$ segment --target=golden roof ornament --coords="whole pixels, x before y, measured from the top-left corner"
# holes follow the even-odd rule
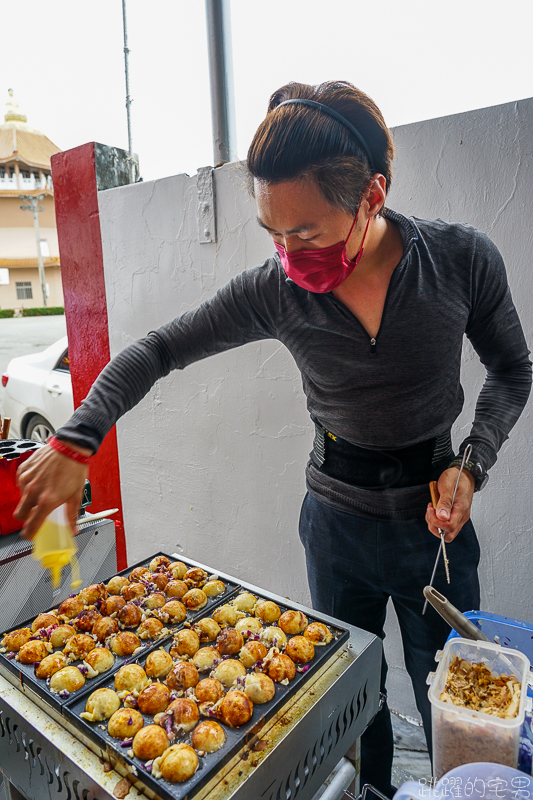
[[[6,113],[4,117],[5,122],[16,121],[26,123],[27,121],[27,116],[21,113],[18,103],[13,99],[13,89],[9,89],[8,92],[9,97],[6,103]]]

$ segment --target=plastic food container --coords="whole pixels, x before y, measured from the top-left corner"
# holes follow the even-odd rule
[[[474,611],[464,612],[465,616],[471,621],[491,639],[506,649],[519,650],[533,662],[533,624],[510,617],[502,616],[484,611]],[[533,774],[533,723],[531,709],[527,706],[525,720],[521,730],[518,761],[518,768],[529,775]],[[533,672],[530,668],[529,683],[527,692],[529,699],[533,698]],[[460,636],[453,628],[447,640]]]
[[[434,774],[437,779],[455,767],[473,762],[491,762],[516,767],[518,758],[519,737],[525,714],[527,681],[530,665],[528,658],[519,652],[509,650],[495,644],[456,638],[448,641],[441,656],[437,671],[427,676],[430,687],[428,694],[432,709],[433,761]],[[511,719],[504,719],[443,702],[439,698],[445,686],[448,669],[454,655],[474,663],[483,663],[496,675],[514,674],[521,683],[521,697],[517,716]]]

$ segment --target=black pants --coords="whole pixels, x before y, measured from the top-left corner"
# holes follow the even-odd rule
[[[393,521],[378,521],[333,509],[308,494],[303,503],[300,519],[300,537],[305,549],[309,585],[314,608],[372,633],[383,639],[387,600],[391,598],[399,620],[406,667],[412,682],[417,706],[422,718],[429,750],[431,754],[431,715],[426,677],[436,666],[434,659],[436,651],[442,648],[450,631],[449,625],[429,606],[424,617],[421,612],[424,604],[423,589],[429,582],[440,542],[429,531],[425,520]],[[480,551],[473,525],[469,520],[453,542],[447,545],[451,583],[446,583],[443,558],[439,562],[434,584],[460,611],[479,609],[479,583],[477,573]],[[361,738],[361,785],[369,783],[391,797],[391,772],[393,753],[393,740],[389,709],[385,706]],[[381,689],[384,693],[387,665],[383,659]]]

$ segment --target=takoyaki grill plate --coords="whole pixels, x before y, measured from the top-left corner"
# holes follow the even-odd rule
[[[39,699],[60,712],[64,705],[75,696],[87,690],[92,691],[106,682],[109,676],[113,675],[125,664],[145,656],[153,649],[158,647],[187,623],[191,623],[204,616],[209,616],[218,605],[228,602],[238,591],[239,585],[225,578],[223,582],[226,587],[225,591],[215,597],[209,597],[206,605],[201,609],[187,612],[187,619],[176,625],[165,625],[169,632],[159,639],[142,641],[142,651],[133,656],[115,656],[114,664],[109,670],[93,678],[87,678],[85,685],[76,693],[63,697],[51,691],[46,681],[35,676],[34,665],[22,664],[14,658],[9,658],[7,653],[0,653],[0,672],[16,687],[29,694],[40,705]],[[121,571],[113,574],[127,576],[137,567],[147,566],[156,556],[166,556],[171,562],[177,560],[161,551]],[[2,636],[6,633],[26,627],[31,628],[35,617],[2,632]],[[187,559],[180,557],[180,561],[191,567],[196,566]],[[82,666],[82,660],[70,662],[69,666]],[[47,613],[58,608],[54,606],[40,613]],[[105,583],[115,575],[110,575]],[[85,587],[81,587],[77,593]],[[59,652],[58,648],[53,652]]]
[[[207,603],[203,608],[196,610],[187,610],[187,616],[185,622],[191,623],[196,620],[205,616],[209,616],[214,608],[219,606],[222,603],[228,602],[237,592],[240,588],[240,585],[224,577],[223,582],[226,588],[224,592],[214,597],[208,597]],[[147,566],[154,559],[159,556],[164,556],[172,562],[179,561],[192,568],[197,565],[184,557],[177,559],[163,552],[158,552],[150,557],[142,560],[122,571],[115,573],[115,575],[124,576],[128,577],[133,570],[139,567]],[[182,627],[183,623],[172,625],[165,623],[170,633],[174,633]],[[209,575],[218,577],[216,570],[213,570]],[[108,580],[115,576],[110,576]]]
[[[155,778],[146,768],[143,762],[131,755],[131,744],[124,746],[107,733],[107,721],[90,723],[79,716],[85,709],[88,697],[95,688],[114,688],[114,675],[110,675],[96,687],[85,689],[65,705],[63,712],[73,727],[81,731],[85,740],[91,741],[96,747],[96,751],[105,754],[111,751],[118,759],[126,762],[136,773],[149,790],[165,800],[182,800],[205,784],[250,741],[266,722],[281,710],[291,696],[303,688],[309,680],[349,638],[349,632],[342,628],[327,624],[334,636],[329,644],[315,647],[315,656],[304,671],[297,673],[287,686],[276,683],[276,694],[269,703],[254,705],[253,715],[249,722],[239,728],[233,728],[221,723],[226,735],[226,741],[220,750],[200,757],[198,771],[185,783],[170,783],[161,778]],[[169,651],[172,645],[172,636],[164,641],[157,642],[157,646]],[[173,740],[172,744],[191,743],[190,733]],[[273,599],[266,592],[253,592],[259,601]],[[276,602],[282,612],[291,609],[291,604],[284,605],[276,598]],[[306,611],[309,623],[323,621]],[[136,660],[142,667],[146,661],[148,652]],[[153,724],[153,717],[142,714],[146,724]],[[200,674],[200,679],[210,676],[207,672]],[[201,646],[215,646],[208,642]],[[246,669],[249,674],[254,669]]]

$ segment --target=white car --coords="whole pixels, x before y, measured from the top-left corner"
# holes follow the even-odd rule
[[[14,358],[10,361],[6,371],[2,376],[2,384],[4,388],[3,406],[4,416],[11,419],[9,438],[25,438],[44,442],[58,428],[67,422],[74,410],[72,388],[69,363],[67,336],[55,343],[42,352]]]

